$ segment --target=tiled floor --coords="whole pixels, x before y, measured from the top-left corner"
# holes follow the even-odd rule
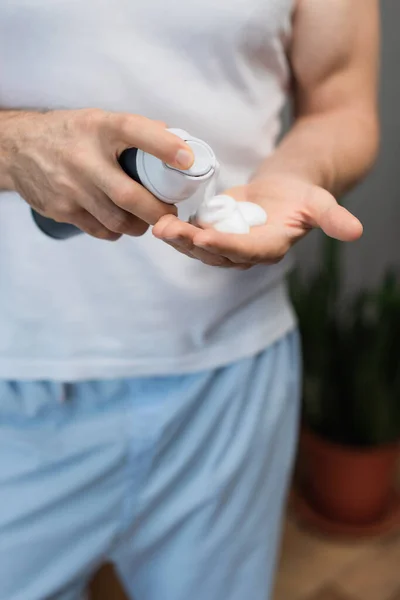
[[[274,600],[400,600],[400,537],[384,541],[348,543],[329,541],[308,532],[296,524],[290,517],[287,522]]]

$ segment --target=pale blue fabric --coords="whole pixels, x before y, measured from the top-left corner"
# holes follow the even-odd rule
[[[267,600],[272,586],[283,507],[295,449],[299,401],[300,358],[298,334],[294,331],[259,355],[217,370],[182,376],[72,384],[0,382],[0,600],[75,600],[80,597],[91,574],[103,560],[114,559],[129,593],[138,600]]]

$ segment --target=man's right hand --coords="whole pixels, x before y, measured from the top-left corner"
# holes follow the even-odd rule
[[[6,111],[0,113],[1,132],[0,142],[1,168],[8,188],[19,193],[36,211],[59,222],[71,223],[94,237],[115,241],[123,234],[138,236],[144,233],[149,225],[153,225],[164,215],[177,212],[175,207],[161,202],[142,186],[127,176],[118,164],[118,156],[128,147],[139,148],[178,168],[185,169],[190,167],[193,161],[192,152],[183,140],[167,131],[164,124],[136,115],[106,112],[98,109],[56,110],[43,113],[38,112]]]

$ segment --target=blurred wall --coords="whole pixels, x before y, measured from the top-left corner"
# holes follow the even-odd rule
[[[344,272],[346,291],[350,292],[362,286],[374,286],[379,282],[387,265],[395,265],[400,275],[400,0],[381,0],[382,28],[382,46],[380,100],[380,108],[382,127],[382,138],[381,151],[376,167],[361,185],[356,188],[345,200],[346,205],[357,215],[364,224],[365,232],[362,240],[354,244],[344,245],[343,249],[344,261]],[[317,264],[319,235],[315,232],[297,246],[297,254],[301,265],[311,269]],[[358,3],[362,6],[362,0]]]

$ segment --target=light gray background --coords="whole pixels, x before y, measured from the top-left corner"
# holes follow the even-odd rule
[[[387,266],[395,266],[400,276],[400,0],[381,0],[382,26],[382,45],[380,99],[380,109],[382,124],[382,135],[380,155],[376,166],[363,183],[344,199],[346,206],[359,217],[364,226],[364,236],[359,242],[343,245],[343,272],[346,291],[350,292],[357,288],[374,286],[379,283]],[[308,269],[317,265],[318,253],[319,233],[314,232],[298,245],[296,251],[299,264]],[[362,0],[353,0],[358,2],[362,7]]]

